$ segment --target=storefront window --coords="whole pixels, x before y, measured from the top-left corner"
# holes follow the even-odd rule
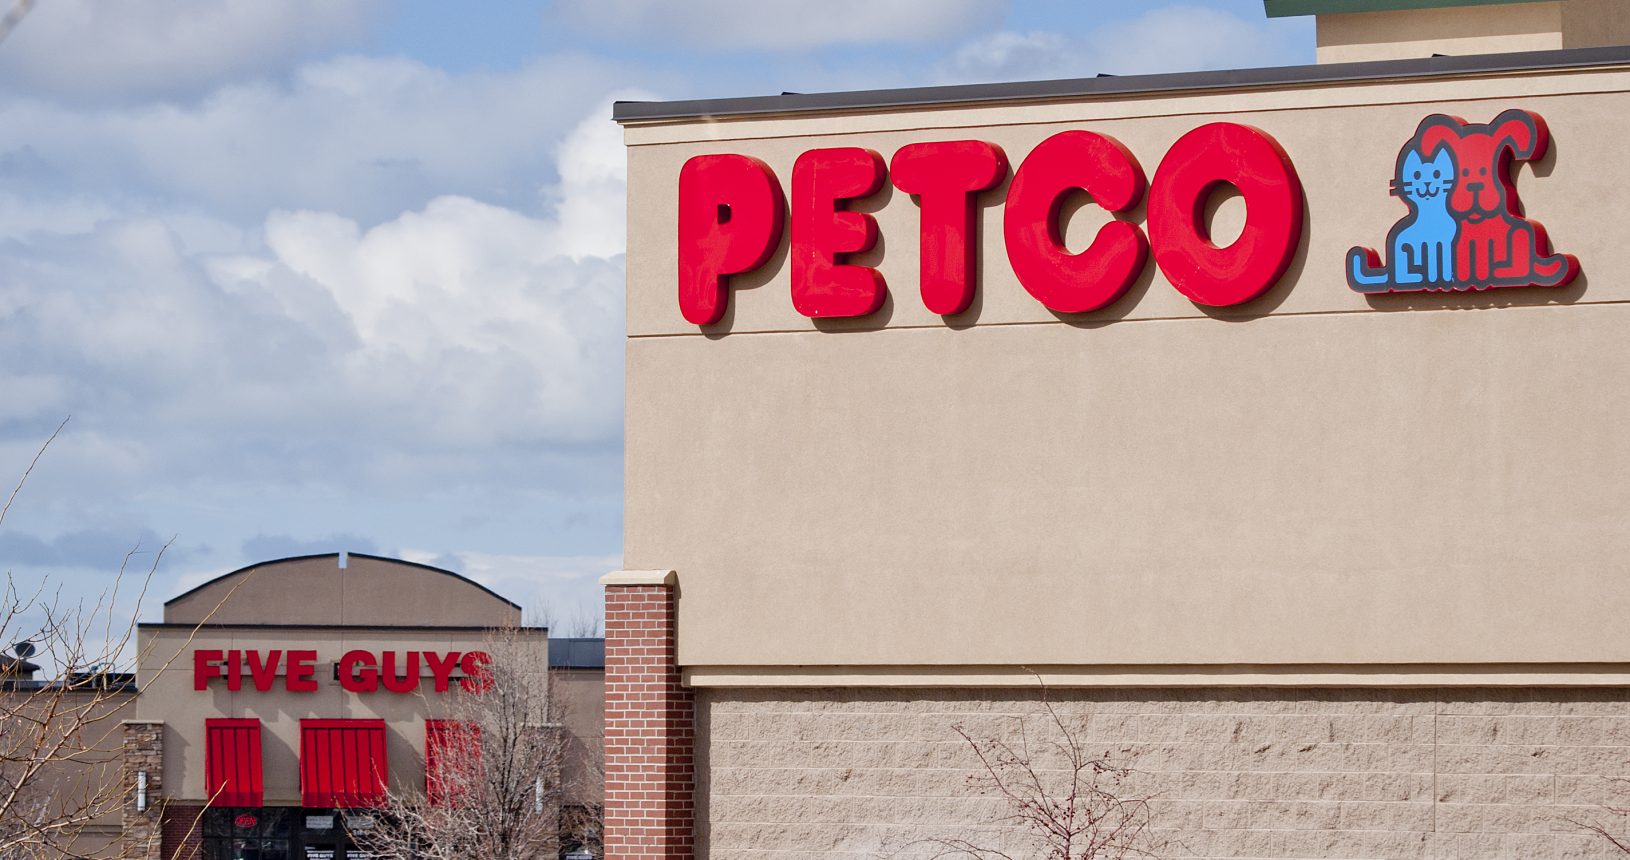
[[[216,808],[205,812],[203,827],[203,860],[371,860],[373,854],[357,849],[347,830],[365,828],[372,820],[371,815],[342,812],[330,809],[308,809],[280,807],[257,808]]]
[[[206,860],[290,860],[291,810],[285,808],[266,807],[262,808],[229,808],[211,809],[204,815],[203,830],[204,853]]]

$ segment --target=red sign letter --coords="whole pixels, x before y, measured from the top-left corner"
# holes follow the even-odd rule
[[[679,180],[678,223],[678,299],[685,320],[701,326],[719,321],[728,306],[728,276],[750,271],[764,264],[778,245],[784,226],[784,197],[772,171],[762,160],[740,155],[721,154],[692,157],[682,168]]]
[[[885,178],[885,168],[880,154],[864,148],[815,149],[802,154],[795,163],[792,181],[791,268],[791,291],[794,307],[802,314],[811,318],[865,316],[878,310],[883,303],[886,284],[876,269],[840,262],[839,256],[864,252],[873,248],[879,235],[876,220],[868,214],[839,210],[840,202],[870,196],[880,190]]]
[[[281,650],[270,650],[264,659],[258,650],[249,650],[247,654],[250,673],[255,687],[257,691],[266,692],[273,688],[282,654]]]
[[[208,681],[212,678],[221,677],[221,669],[218,663],[224,658],[221,650],[194,650],[194,660],[195,690],[200,691],[206,690]]]
[[[979,141],[966,140],[912,144],[897,150],[890,164],[890,178],[897,189],[920,197],[920,287],[925,307],[939,315],[954,315],[967,309],[973,297],[977,271],[977,212],[974,193],[996,187],[1008,173],[1007,157],[997,145]]]
[[[1137,225],[1117,219],[1101,227],[1090,246],[1077,255],[1068,252],[1060,225],[1061,208],[1068,194],[1077,188],[1088,192],[1099,206],[1115,214],[1136,207],[1146,188],[1145,176],[1134,156],[1114,138],[1086,131],[1065,131],[1048,138],[1036,147],[1017,170],[1008,192],[1004,226],[1007,252],[1016,276],[1027,291],[1046,307],[1059,313],[1082,313],[1102,309],[1122,296],[1147,264],[1148,242]]]
[[[399,678],[397,671],[397,652],[387,651],[381,655],[381,679],[386,690],[393,693],[409,693],[414,691],[420,684],[419,667],[419,654],[415,651],[406,652],[404,672]]]
[[[462,688],[466,691],[474,693],[483,693],[489,690],[494,682],[490,668],[491,658],[486,652],[472,651],[464,654],[461,660],[461,667],[465,676],[461,681]]]
[[[445,656],[432,652],[423,652],[422,656],[432,673],[435,692],[447,692],[450,687],[452,671],[459,666],[461,654],[456,651],[448,652]]]
[[[340,685],[345,691],[357,693],[374,691],[378,689],[379,681],[374,658],[370,652],[363,650],[353,650],[344,654],[339,661],[338,668]]]
[[[318,688],[318,684],[314,677],[317,652],[312,650],[292,650],[287,652],[287,668],[286,689],[292,692],[315,692]]]
[[[1304,201],[1300,183],[1289,157],[1272,137],[1257,128],[1231,123],[1211,123],[1188,132],[1171,147],[1158,168],[1151,187],[1147,219],[1157,265],[1176,289],[1197,304],[1215,307],[1238,305],[1262,295],[1283,276],[1300,242]],[[1228,247],[1218,248],[1207,235],[1203,221],[1209,194],[1222,182],[1238,187],[1246,201],[1247,219],[1241,235]]]
[[[237,650],[228,650],[225,655],[226,671],[226,688],[232,692],[240,691],[242,687],[242,661],[241,652]]]

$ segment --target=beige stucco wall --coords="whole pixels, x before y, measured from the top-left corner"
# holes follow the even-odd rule
[[[1611,781],[1630,773],[1630,692],[1614,691],[1199,689],[1187,690],[1050,690],[1049,697],[1079,743],[1137,770],[1120,796],[1155,795],[1150,844],[1162,857],[1289,858],[1431,858],[1438,860],[1521,860],[1623,856],[1568,821],[1607,820],[1598,804],[1625,801],[1624,787]],[[1007,848],[1014,857],[1042,856],[1018,842],[1016,829],[996,822],[1007,810],[1000,800],[971,791],[967,779],[982,773],[967,743],[952,731],[960,725],[976,740],[1014,740],[1019,719],[1025,719],[1035,749],[1063,736],[1048,730],[1035,691],[778,689],[706,691],[698,705],[701,758],[699,857],[774,857],[789,860],[936,856],[923,839],[965,838],[983,847]],[[1051,795],[1060,798],[1055,772],[1043,771]]]
[[[456,681],[449,693],[437,694],[430,682],[430,670],[421,663],[422,683],[418,694],[396,694],[382,689],[369,693],[347,693],[335,679],[334,663],[348,650],[465,652],[485,649],[488,638],[483,630],[390,629],[361,627],[342,629],[273,629],[248,627],[204,628],[143,626],[136,717],[165,722],[164,750],[165,794],[173,800],[198,801],[205,800],[205,720],[213,717],[261,719],[265,799],[268,805],[299,804],[300,719],[380,718],[386,720],[389,775],[392,784],[423,788],[424,720],[449,716],[450,699],[463,694]],[[288,692],[283,686],[286,664],[280,666],[279,679],[272,692],[257,691],[246,675],[242,691],[230,692],[222,679],[211,680],[207,691],[194,690],[193,655],[196,650],[316,650],[317,692]],[[541,661],[548,645],[545,631],[517,632],[517,648],[534,648]]]
[[[11,805],[12,810],[31,809],[43,803],[48,822],[68,825],[59,832],[70,836],[75,857],[110,858],[117,856],[117,841],[122,821],[123,792],[119,784],[124,734],[121,721],[134,715],[135,696],[129,691],[66,691],[58,689],[22,691],[0,690],[0,732],[16,732],[0,747],[8,754],[26,754],[38,740],[55,750],[48,755],[49,764],[28,779],[20,798]],[[67,740],[58,737],[74,725],[80,729]],[[8,761],[8,779],[17,779],[15,765]],[[41,732],[37,720],[50,727]]]
[[[873,667],[1150,667],[1210,666],[1240,673],[1275,667],[1477,666],[1546,663],[1551,680],[1569,680],[1570,664],[1623,672],[1630,655],[1620,624],[1630,607],[1624,560],[1630,547],[1630,449],[1618,429],[1628,422],[1630,247],[1617,223],[1630,198],[1620,143],[1630,132],[1630,73],[1614,68],[978,106],[630,126],[626,566],[679,571],[679,661],[696,672]],[[870,145],[887,157],[905,142],[975,137],[1002,144],[1015,165],[1039,139],[1071,127],[1117,135],[1150,172],[1183,131],[1217,119],[1257,124],[1285,145],[1307,189],[1307,231],[1287,279],[1259,302],[1225,312],[1204,311],[1178,295],[1152,265],[1127,297],[1101,313],[1060,320],[1015,282],[1000,242],[1001,188],[984,197],[981,290],[973,310],[951,321],[929,314],[916,296],[917,209],[909,196],[886,192],[859,207],[878,215],[883,247],[869,256],[891,283],[891,301],[874,317],[817,326],[791,308],[784,246],[760,274],[739,278],[726,321],[703,332],[683,321],[675,304],[675,193],[679,165],[699,152],[740,152],[764,158],[786,183],[796,154],[820,146]],[[1522,199],[1559,249],[1579,256],[1586,275],[1565,290],[1505,290],[1476,295],[1363,297],[1344,286],[1344,254],[1352,245],[1380,246],[1404,208],[1385,191],[1400,147],[1427,113],[1451,112],[1484,122],[1511,106],[1542,112],[1556,139],[1552,157],[1518,172]]]
[[[552,696],[562,711],[562,718],[571,738],[563,766],[563,787],[573,802],[602,804],[604,795],[604,772],[605,674],[603,670],[555,670],[550,673]]]
[[[1562,2],[1536,2],[1515,4],[1318,15],[1317,20],[1317,62],[1331,63],[1426,57],[1436,54],[1461,55],[1550,50],[1576,46],[1565,45]]]
[[[1455,56],[1592,47],[1630,43],[1630,8],[1620,0],[1550,0],[1542,2],[1318,15],[1317,20],[1317,59],[1320,64],[1426,57],[1441,54]]]

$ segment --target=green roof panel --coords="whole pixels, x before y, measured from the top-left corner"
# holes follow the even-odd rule
[[[1281,17],[1343,13],[1492,5],[1526,2],[1534,0],[1264,0],[1267,17]]]

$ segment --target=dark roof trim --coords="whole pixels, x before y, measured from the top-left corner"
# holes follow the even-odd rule
[[[430,565],[400,559],[355,552],[346,552],[347,557],[368,559],[415,567],[453,577],[477,588],[518,610],[523,609],[520,605],[469,578],[455,572]],[[296,556],[265,561],[246,566],[218,576],[166,601],[165,606],[185,598],[211,585],[241,573],[249,572],[261,567],[288,562],[309,560],[323,558],[335,558],[337,563],[340,552]]]
[[[1003,101],[1042,101],[1203,90],[1282,87],[1317,84],[1596,67],[1630,64],[1630,45],[1542,51],[1214,71],[1024,82],[661,102],[615,102],[612,119],[620,123],[665,120],[688,120],[789,113],[808,113],[964,105]]]
[[[42,667],[25,659],[13,657],[9,655],[0,654],[0,672],[12,672],[29,673],[39,671]]]
[[[1367,12],[1509,4],[1533,1],[1529,0],[1264,0],[1267,17],[1281,17],[1341,13]]]
[[[197,624],[178,622],[144,622],[137,625],[140,630],[314,630],[429,632],[435,633],[454,632],[486,633],[491,632],[548,633],[548,627],[536,626],[495,627],[490,626],[386,625],[318,624],[239,623],[208,622]]]
[[[562,637],[549,639],[548,655],[550,667],[554,669],[594,669],[603,670],[605,666],[605,639],[601,637]]]

